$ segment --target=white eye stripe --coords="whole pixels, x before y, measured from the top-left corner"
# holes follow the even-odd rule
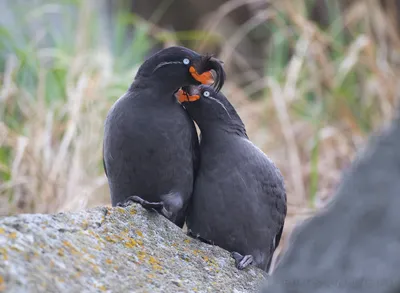
[[[230,118],[231,118],[231,117],[228,111],[224,105],[219,101],[216,99],[212,97],[210,97],[208,98],[216,102],[223,108]]]
[[[183,64],[188,65],[190,62],[191,61],[187,58],[186,58],[184,59],[183,60]]]
[[[180,61],[173,61],[169,62],[163,62],[156,66],[154,70],[153,69],[153,73],[160,68],[168,65],[175,64],[182,64],[182,62]]]
[[[206,91],[202,94],[206,97],[209,97],[210,96],[210,92],[208,91]]]

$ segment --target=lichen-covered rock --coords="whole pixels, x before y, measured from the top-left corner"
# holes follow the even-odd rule
[[[76,213],[62,213],[54,215],[21,215],[12,217],[0,218],[0,292],[139,292],[257,292],[265,277],[263,272],[253,267],[245,271],[240,271],[235,268],[233,260],[228,252],[220,248],[202,243],[185,235],[182,230],[156,213],[147,211],[136,205],[128,208],[97,208]]]

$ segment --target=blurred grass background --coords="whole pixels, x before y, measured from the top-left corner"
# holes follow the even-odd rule
[[[225,61],[229,78],[223,90],[237,108],[246,124],[250,138],[274,160],[284,174],[288,191],[289,208],[283,243],[296,223],[322,207],[333,193],[343,171],[349,164],[370,133],[391,119],[398,99],[400,48],[398,12],[400,8],[399,0],[354,0],[350,1],[302,0],[294,1],[240,0],[196,1],[186,1],[189,8],[173,4],[174,0],[147,2],[127,9],[127,1],[64,0],[60,1],[38,0],[28,2],[0,0],[0,215],[23,213],[51,213],[109,204],[108,188],[101,161],[103,125],[106,113],[114,101],[126,91],[144,58],[159,48],[176,44],[183,44],[201,52],[214,52]],[[175,27],[162,23],[163,15],[170,15]],[[233,16],[245,8],[247,12],[238,19]],[[178,28],[185,21],[190,27]]]

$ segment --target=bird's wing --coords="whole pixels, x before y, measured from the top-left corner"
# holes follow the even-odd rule
[[[192,131],[193,135],[192,142],[192,148],[193,162],[194,178],[196,178],[198,169],[199,169],[200,158],[200,154],[199,139],[194,122],[192,122]]]
[[[105,170],[105,175],[108,177],[106,166],[104,158],[104,145],[103,143],[102,157],[104,172]]]
[[[274,221],[276,221],[277,227],[275,238],[275,245],[274,249],[279,245],[283,230],[286,216],[287,212],[287,203],[286,190],[285,186],[284,179],[280,171],[273,161],[268,158],[259,148],[254,148],[254,144],[252,148],[253,150],[254,156],[257,163],[258,169],[260,165],[262,168],[256,173],[260,182],[262,182],[262,188],[264,191],[261,196],[265,197],[265,201],[269,206],[276,207],[276,213],[274,213]],[[252,143],[247,146],[251,147]]]
[[[283,230],[284,226],[284,223],[283,223],[278,233],[275,238],[275,245],[274,249],[276,249],[279,245]]]

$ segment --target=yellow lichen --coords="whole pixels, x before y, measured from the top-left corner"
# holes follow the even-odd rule
[[[93,264],[92,266],[95,273],[99,274],[100,272],[100,270],[98,266]]]
[[[116,210],[119,212],[124,213],[127,211],[125,209],[121,207],[117,207]]]
[[[79,255],[77,256],[81,255],[81,252],[80,252],[74,248],[71,248],[70,252],[72,253],[70,254]]]
[[[138,212],[136,210],[132,208],[130,211],[131,216],[132,215],[134,215]]]
[[[73,276],[73,277],[78,278],[82,277],[81,276],[81,272],[76,272]]]
[[[148,274],[147,277],[151,279],[153,279],[155,276],[152,274]]]
[[[149,257],[149,263],[153,266],[151,267],[155,270],[160,270],[161,268],[159,260],[158,260],[152,256]]]
[[[125,247],[130,248],[132,248],[138,245],[137,241],[135,239],[131,238],[129,238],[125,243]]]
[[[185,239],[184,242],[186,243],[190,243],[190,239]]]
[[[92,230],[88,230],[88,233],[93,236],[95,237],[99,236]]]
[[[0,228],[0,234],[5,234],[5,229],[4,228]]]
[[[149,263],[152,264],[158,264],[159,262],[157,259],[152,256],[150,256],[149,259]]]
[[[81,254],[71,243],[65,240],[61,243],[63,243],[63,245],[67,247],[72,254],[79,255]]]
[[[206,256],[202,256],[203,260],[207,262],[209,262],[209,258]]]
[[[17,233],[15,232],[10,233],[8,236],[10,239],[16,239],[17,237]]]
[[[87,229],[89,225],[87,221],[85,220],[83,221],[82,222],[82,228],[86,230]]]
[[[152,265],[153,270],[160,270],[163,268],[159,265],[157,264],[153,264],[155,265]]]
[[[107,287],[106,289],[105,285],[102,285],[97,287],[99,290],[104,292],[107,291]]]
[[[4,279],[0,274],[0,291],[5,291],[6,287],[4,280]]]
[[[0,248],[0,255],[4,256],[3,257],[4,262],[5,261],[8,260],[8,256],[7,252],[5,248]]]
[[[108,264],[112,264],[112,260],[111,259],[107,259],[104,261]]]
[[[138,254],[139,260],[142,261],[146,258],[146,253],[142,251],[141,250]]]
[[[62,257],[63,255],[64,257],[64,250],[61,248],[59,249],[57,254]]]
[[[15,246],[11,246],[10,249],[16,251],[16,252],[20,252],[21,250]]]
[[[135,231],[138,236],[143,237],[143,233],[139,230],[137,230]]]
[[[116,239],[108,235],[104,238],[109,242],[115,243],[118,241]]]

